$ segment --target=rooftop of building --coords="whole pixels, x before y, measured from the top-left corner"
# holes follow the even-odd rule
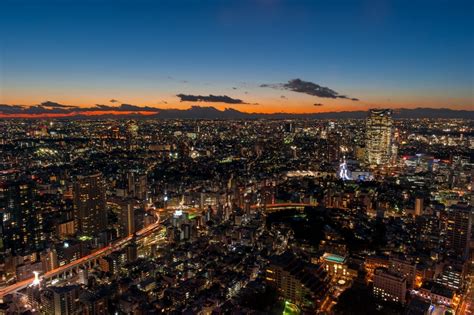
[[[323,255],[323,259],[327,261],[337,263],[342,264],[346,262],[346,257],[330,253],[326,253]]]
[[[432,281],[428,281],[424,282],[421,288],[430,292],[437,295],[452,299],[454,297],[455,291],[442,284]]]

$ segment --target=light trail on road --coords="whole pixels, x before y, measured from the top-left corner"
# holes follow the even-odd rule
[[[56,268],[47,272],[40,277],[43,278],[51,278],[58,275],[63,273],[68,270],[78,267],[83,264],[87,262],[98,258],[104,255],[111,253],[120,249],[134,238],[134,235],[129,235],[124,238],[119,240],[112,244],[102,248],[90,254],[80,258],[62,266]],[[7,295],[25,288],[32,284],[35,278],[36,277],[31,277],[31,278],[21,281],[15,283],[9,286],[0,289],[0,301]],[[158,215],[156,222],[146,227],[135,233],[136,237],[140,238],[144,237],[148,235],[159,227],[160,227],[160,220]]]
[[[133,234],[121,239],[112,244],[98,250],[86,256],[82,257],[67,264],[56,268],[47,272],[40,277],[44,278],[51,278],[76,267],[80,266],[88,261],[96,259],[102,256],[118,250],[120,249],[134,238]],[[34,277],[17,282],[9,286],[0,289],[0,301],[3,300],[3,297],[14,292],[24,289],[33,283]],[[265,208],[269,209],[299,207],[314,206],[316,205],[305,203],[275,203],[277,204],[255,205],[250,206],[252,209],[259,208]],[[156,209],[157,218],[156,222],[135,233],[136,237],[141,238],[146,236],[155,230],[160,226],[159,212],[165,209]]]

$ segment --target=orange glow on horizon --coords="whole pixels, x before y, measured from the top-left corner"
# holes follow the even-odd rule
[[[139,111],[89,111],[85,112],[74,112],[68,113],[36,114],[4,114],[0,113],[0,118],[57,118],[70,117],[81,116],[79,115],[85,116],[98,117],[106,115],[112,115],[119,116],[124,115],[137,114],[145,116],[156,114],[159,112]]]
[[[269,96],[250,99],[249,102],[254,101],[259,104],[232,104],[212,102],[182,102],[168,97],[152,97],[122,98],[120,103],[131,104],[138,106],[146,106],[156,108],[157,112],[143,111],[120,111],[95,109],[93,104],[104,104],[111,107],[119,107],[118,103],[111,103],[104,98],[81,99],[69,97],[62,97],[52,98],[53,101],[82,108],[92,108],[87,111],[73,111],[69,113],[35,114],[12,114],[0,113],[0,118],[53,118],[81,116],[90,116],[113,115],[117,116],[133,114],[150,115],[156,114],[161,109],[173,109],[186,110],[193,106],[208,107],[214,107],[219,110],[232,109],[247,113],[256,113],[269,114],[273,113],[304,114],[349,111],[366,111],[371,108],[390,108],[394,109],[423,107],[430,108],[449,108],[459,110],[471,110],[474,104],[472,99],[458,98],[443,99],[414,97],[412,101],[410,97],[400,97],[398,101],[382,100],[368,98],[355,101],[336,99],[317,98],[306,95],[292,95],[284,99],[279,96]],[[24,104],[25,107],[39,105],[38,100],[25,102],[33,96],[20,99],[16,98],[7,98],[3,99],[0,104]],[[152,103],[146,99],[161,99],[166,101]],[[314,106],[314,104],[322,104],[322,106]],[[246,97],[239,97],[246,100]]]

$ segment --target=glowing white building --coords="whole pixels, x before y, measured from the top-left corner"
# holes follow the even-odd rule
[[[347,166],[347,164],[345,158],[344,158],[343,162],[339,165],[338,176],[340,179],[345,180],[351,180],[352,178],[349,170]]]

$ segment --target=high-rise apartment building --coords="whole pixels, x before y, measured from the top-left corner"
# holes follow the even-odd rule
[[[367,163],[372,166],[377,166],[386,164],[390,161],[392,141],[392,112],[388,109],[373,109],[369,111],[369,115],[366,122],[366,153]]]
[[[84,176],[77,176],[74,186],[74,218],[76,230],[85,235],[91,236],[95,236],[102,231],[106,229],[107,225],[106,194],[104,179],[100,173]]]
[[[69,286],[57,287],[49,287],[41,293],[41,305],[42,313],[48,314],[61,315],[59,314],[69,315],[78,314],[78,304],[80,289],[79,285],[67,285]]]
[[[472,216],[472,206],[466,203],[459,203],[452,206],[447,209],[446,239],[446,244],[447,248],[452,250],[457,253],[465,257],[467,256],[469,248],[469,244],[471,236]]]
[[[2,239],[4,250],[10,250],[14,252],[18,250],[27,249],[37,250],[44,239],[43,228],[43,219],[40,207],[36,200],[37,192],[35,182],[27,179],[13,180],[0,183],[0,209],[2,220],[2,228],[4,236]]]
[[[298,258],[288,251],[283,254],[271,257],[269,266],[266,271],[266,280],[268,284],[275,287],[278,291],[280,296],[301,308],[303,311],[314,311],[324,299],[328,291],[330,278],[322,265],[315,265],[307,263]]]

